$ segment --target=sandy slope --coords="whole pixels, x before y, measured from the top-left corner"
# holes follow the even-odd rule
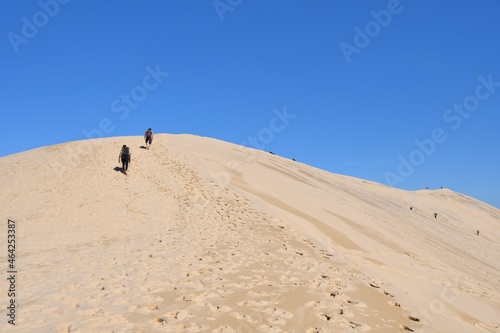
[[[1,332],[408,332],[500,332],[500,213],[498,209],[449,190],[407,192],[362,180],[333,174],[273,155],[206,138],[184,135],[156,135],[152,151],[141,149],[141,137],[114,138],[75,142],[38,149],[0,159],[0,216],[2,220],[0,263],[0,328]],[[7,323],[8,288],[6,238],[8,217],[17,221],[17,315],[15,327]],[[128,177],[116,170],[118,153],[123,143],[132,147],[132,160]]]

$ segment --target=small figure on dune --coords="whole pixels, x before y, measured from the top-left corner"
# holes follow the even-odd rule
[[[413,210],[413,206],[412,207],[411,205],[410,210]]]
[[[479,230],[476,230],[476,235],[479,236],[480,232]]]
[[[436,219],[437,219],[438,214],[436,213],[434,213],[435,220]]]
[[[426,185],[425,189],[429,189],[428,185],[427,187]]]
[[[130,148],[125,145],[123,145],[119,155],[118,163],[122,163],[122,172],[127,176],[128,166],[131,161],[131,155]]]
[[[146,149],[150,150],[151,146],[153,140],[153,136],[154,136],[153,132],[151,128],[147,128],[149,129],[145,132],[144,137],[146,145]]]

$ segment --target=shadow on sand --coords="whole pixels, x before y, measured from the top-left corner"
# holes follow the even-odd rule
[[[118,172],[124,173],[124,171],[122,167],[118,167],[118,166],[113,169]]]

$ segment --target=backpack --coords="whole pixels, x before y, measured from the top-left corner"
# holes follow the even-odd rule
[[[152,135],[152,131],[151,130],[147,130],[145,134],[146,136],[146,138],[150,138]]]
[[[130,153],[130,148],[128,147],[123,147],[122,150],[121,155],[122,153],[122,157],[123,156],[129,157]]]

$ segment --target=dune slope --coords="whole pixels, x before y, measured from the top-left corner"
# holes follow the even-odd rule
[[[0,234],[0,245],[7,240],[7,219],[16,220],[16,326],[8,323],[8,274],[6,245],[0,253],[0,310],[0,331],[5,332],[423,332],[500,332],[500,211],[474,199],[446,189],[409,192],[355,178],[334,174],[277,156],[212,139],[186,135],[156,135],[151,150],[141,149],[141,137],[123,137],[81,141],[41,148],[0,159],[0,214],[4,227]],[[117,159],[121,144],[132,146],[132,159],[128,177],[121,173]]]

